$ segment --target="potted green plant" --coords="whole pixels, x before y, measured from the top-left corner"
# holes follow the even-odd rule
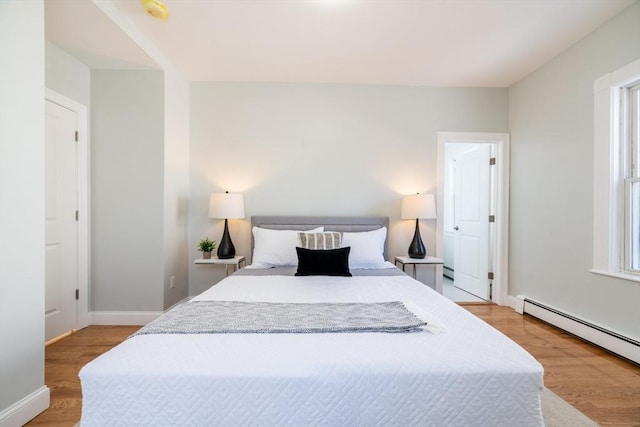
[[[216,247],[216,242],[205,237],[198,242],[198,250],[202,252],[203,254],[203,259],[210,259],[211,257],[211,253]]]

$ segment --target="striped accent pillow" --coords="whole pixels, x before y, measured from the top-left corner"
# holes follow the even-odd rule
[[[341,233],[336,232],[310,233],[298,232],[300,247],[305,249],[316,250],[328,250],[341,248]]]

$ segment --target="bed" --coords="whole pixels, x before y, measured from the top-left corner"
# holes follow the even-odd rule
[[[406,332],[353,331],[301,333],[285,329],[275,333],[236,331],[229,333],[143,333],[133,336],[86,365],[80,372],[83,396],[82,426],[176,426],[542,426],[540,395],[543,385],[543,367],[520,346],[460,307],[386,262],[386,242],[387,218],[253,217],[253,262],[188,302],[195,305],[248,304],[252,311],[259,305],[305,307],[318,305],[367,307],[401,300],[411,312],[427,323]],[[280,236],[292,230],[311,230],[315,233],[339,232],[343,243],[350,243],[349,276],[294,276],[308,265],[299,255],[300,265],[260,265],[265,260],[264,232]],[[358,248],[368,251],[373,245],[385,266],[350,263],[360,255]],[[385,233],[383,244],[363,237]],[[283,246],[284,239],[265,242]],[[169,317],[174,309],[159,318]]]

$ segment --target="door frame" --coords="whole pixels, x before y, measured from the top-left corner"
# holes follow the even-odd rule
[[[492,297],[492,301],[499,305],[508,305],[508,258],[509,242],[508,238],[509,224],[509,182],[510,170],[509,166],[510,152],[510,136],[506,133],[462,132],[437,132],[437,163],[438,167],[437,174],[437,211],[442,213],[444,208],[445,144],[450,143],[491,143],[495,145],[496,160],[495,225],[495,244],[493,250],[493,255],[495,262]],[[443,221],[438,221],[436,231],[436,253],[439,258],[443,258],[443,240],[444,232]]]
[[[87,107],[50,89],[45,88],[45,100],[52,102],[76,113],[78,137],[77,146],[77,157],[78,209],[79,213],[78,222],[78,281],[79,297],[77,305],[75,330],[88,326],[90,322],[88,305],[89,299],[89,237],[90,216],[89,203],[89,171],[88,120]]]

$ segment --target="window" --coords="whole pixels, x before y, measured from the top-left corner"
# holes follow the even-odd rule
[[[635,82],[634,86],[622,88],[621,101],[621,108],[625,116],[621,122],[621,134],[623,138],[623,144],[628,160],[626,165],[624,198],[625,208],[625,221],[624,234],[625,238],[624,253],[624,270],[633,273],[640,273],[640,142],[640,82]]]
[[[592,272],[640,282],[640,71],[640,59],[621,69],[601,77],[594,82],[594,216],[593,267]]]

